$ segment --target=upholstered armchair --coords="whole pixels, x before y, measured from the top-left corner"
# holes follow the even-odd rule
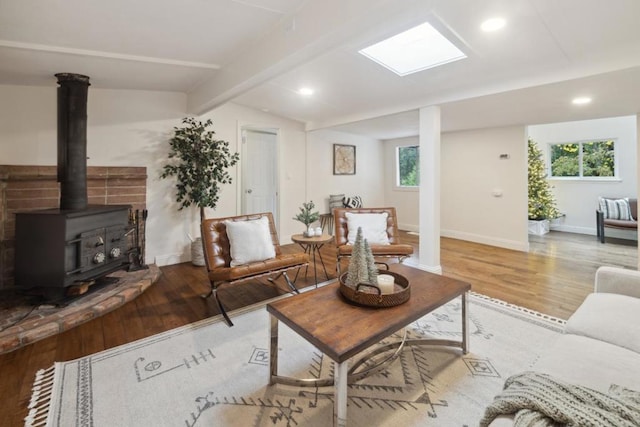
[[[229,326],[234,326],[220,300],[217,291],[218,287],[224,284],[233,284],[251,279],[266,276],[272,281],[283,275],[292,292],[298,293],[297,288],[287,275],[287,271],[308,265],[309,259],[307,253],[282,254],[272,214],[269,212],[256,214],[203,220],[201,224],[201,232],[206,266],[211,287],[210,292],[202,297],[207,298],[213,295],[218,308]]]
[[[399,262],[402,262],[413,253],[413,247],[400,241],[397,223],[396,211],[394,207],[384,208],[359,208],[355,209],[339,208],[334,210],[335,234],[335,240],[337,248],[337,259],[336,268],[338,277],[341,273],[341,259],[350,258],[352,253],[353,245],[352,245],[358,225],[363,225],[363,235],[368,241],[375,258],[397,258]],[[376,262],[389,268],[387,263],[376,260]]]

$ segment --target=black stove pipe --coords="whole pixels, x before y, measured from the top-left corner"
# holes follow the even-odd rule
[[[68,73],[57,73],[56,77],[60,86],[57,90],[58,118],[57,130],[58,134],[57,145],[58,154],[57,169],[57,179],[60,184],[60,210],[82,210],[87,208],[87,137],[87,98],[89,82],[89,77],[84,75]]]

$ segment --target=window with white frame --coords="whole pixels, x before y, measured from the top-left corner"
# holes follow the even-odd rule
[[[549,144],[549,176],[553,178],[572,178],[583,179],[606,178],[613,178],[617,177],[616,158],[616,144],[614,140],[596,140],[575,142],[571,143]]]
[[[401,146],[397,147],[396,164],[397,176],[396,185],[399,187],[418,187],[420,182],[419,167],[419,146]]]

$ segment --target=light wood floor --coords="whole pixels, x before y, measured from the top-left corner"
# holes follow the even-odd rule
[[[553,232],[545,236],[531,238],[531,253],[507,250],[458,240],[443,238],[441,242],[441,262],[443,274],[469,282],[472,286],[472,290],[557,317],[566,318],[577,308],[591,290],[595,271],[601,265],[615,265],[633,269],[637,269],[637,250],[635,246],[598,243],[595,237]],[[31,386],[36,370],[50,367],[54,362],[74,359],[155,334],[217,314],[215,304],[210,300],[202,300],[199,295],[206,292],[209,287],[204,268],[185,264],[162,267],[162,278],[137,299],[106,315],[61,334],[41,341],[0,357],[0,424],[8,426],[22,426],[31,392]],[[221,298],[231,310],[274,297],[287,292],[286,284],[280,278],[275,285],[266,281],[246,283],[220,289]],[[325,245],[322,252],[328,270],[332,275],[335,270],[335,251],[331,245]],[[301,277],[298,281],[299,287],[312,285],[313,272],[311,267],[307,278]],[[418,236],[402,233],[403,240],[417,247]],[[284,252],[302,251],[299,247],[291,244],[282,246]],[[405,263],[417,263],[414,257]]]

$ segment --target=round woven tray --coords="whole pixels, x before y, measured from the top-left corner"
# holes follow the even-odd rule
[[[389,294],[379,294],[379,288],[366,284],[359,284],[357,290],[350,287],[345,284],[347,273],[343,273],[339,278],[340,287],[339,288],[341,294],[348,300],[357,304],[372,307],[390,307],[402,304],[408,300],[410,296],[410,285],[408,280],[400,274],[384,270],[379,273],[393,276],[395,280],[394,288],[396,292]]]

